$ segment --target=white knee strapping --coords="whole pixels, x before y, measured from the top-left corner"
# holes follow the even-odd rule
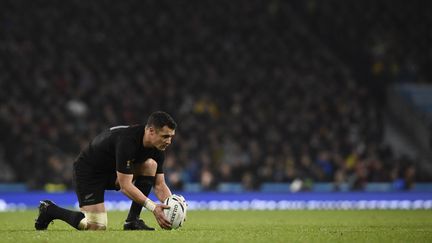
[[[87,220],[85,216],[79,223],[78,228],[80,230],[86,230],[87,228]]]
[[[85,218],[83,218],[79,224],[79,229],[85,230],[88,229],[98,229],[102,230],[107,228],[107,224],[108,222],[107,218],[107,214],[106,212],[100,213],[87,212],[83,212],[85,216]]]
[[[107,226],[107,214],[106,212],[100,213],[85,212],[84,214],[85,214],[88,224],[94,224],[101,228],[104,228],[104,230]]]

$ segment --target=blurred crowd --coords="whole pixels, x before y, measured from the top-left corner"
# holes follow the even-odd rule
[[[340,57],[310,30],[310,23],[304,20],[308,13],[291,14],[296,7],[282,1],[110,1],[41,1],[8,0],[0,2],[0,166],[0,182],[24,182],[31,188],[41,188],[48,183],[61,184],[71,187],[72,163],[79,152],[97,133],[112,126],[145,122],[149,114],[156,110],[164,110],[171,114],[179,125],[172,147],[168,150],[165,165],[166,178],[172,189],[183,189],[186,183],[199,183],[204,190],[214,190],[223,182],[241,183],[246,190],[258,190],[264,182],[291,182],[297,179],[302,180],[304,190],[310,189],[315,182],[332,182],[337,191],[342,184],[348,184],[352,190],[363,190],[367,182],[395,182],[402,188],[410,189],[415,181],[415,165],[406,158],[395,158],[390,148],[382,143],[383,132],[382,107],[373,86],[348,71],[349,65],[340,61]]]
[[[353,69],[357,69],[359,75],[373,88],[382,91],[386,83],[397,82],[430,82],[432,78],[432,71],[430,67],[431,56],[427,54],[431,48],[432,36],[430,25],[432,21],[428,6],[422,1],[413,1],[408,4],[403,1],[384,0],[380,1],[358,1],[348,4],[336,0],[324,1],[309,0],[305,1],[297,1],[292,4],[295,12],[300,15],[314,33],[336,53],[349,63]]]

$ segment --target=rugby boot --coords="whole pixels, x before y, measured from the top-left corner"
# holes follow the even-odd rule
[[[46,230],[48,226],[54,219],[54,218],[47,213],[48,206],[49,207],[55,205],[52,201],[48,200],[42,200],[44,201],[40,201],[39,210],[39,214],[37,219],[35,219],[35,226],[36,230]]]
[[[142,219],[136,219],[138,220],[130,221],[125,221],[124,226],[124,230],[145,230],[152,231],[156,229],[151,227],[150,227],[146,225]]]

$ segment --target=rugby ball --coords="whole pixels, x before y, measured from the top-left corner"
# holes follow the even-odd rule
[[[172,230],[173,229],[177,229],[183,225],[186,218],[187,204],[183,196],[173,194],[164,201],[165,206],[166,205],[171,207],[170,208],[164,210],[164,213],[167,219],[170,221]]]

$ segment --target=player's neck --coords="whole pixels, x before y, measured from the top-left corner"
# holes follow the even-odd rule
[[[144,130],[144,134],[142,139],[143,147],[152,147],[152,145],[149,138],[148,139],[148,134],[147,136],[145,131]]]

